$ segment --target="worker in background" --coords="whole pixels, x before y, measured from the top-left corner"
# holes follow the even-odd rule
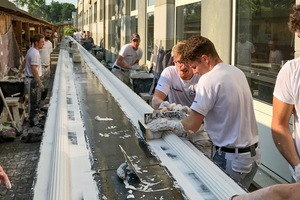
[[[196,36],[189,38],[186,42],[181,60],[192,68],[193,72],[202,75],[197,86],[195,99],[191,106],[191,110],[188,117],[180,121],[164,119],[157,119],[147,124],[150,131],[155,132],[163,130],[170,130],[178,132],[185,132],[188,134],[198,131],[205,117],[205,126],[208,134],[216,149],[212,160],[236,181],[246,188],[249,187],[257,170],[260,159],[260,152],[258,144],[258,130],[255,117],[251,92],[245,75],[241,70],[234,66],[223,63],[216,50],[213,43],[207,38],[200,36]]]
[[[138,70],[142,68],[139,64],[139,60],[142,58],[143,52],[139,47],[141,40],[139,34],[135,33],[132,33],[130,43],[126,44],[122,47],[116,60],[112,68],[112,73],[127,85],[129,86],[130,84],[130,70]]]
[[[173,61],[175,64],[175,66],[170,66],[164,69],[158,81],[152,100],[152,107],[155,109],[163,108],[173,103],[178,104],[185,106],[190,107],[195,97],[195,92],[200,76],[199,74],[194,74],[191,68],[183,63],[180,59],[183,52],[185,41],[182,41],[173,47],[172,52]],[[211,158],[212,149],[212,145],[210,140],[205,130],[204,125],[202,125],[198,131],[190,138],[193,143],[207,156]],[[168,102],[164,101],[167,96]]]
[[[47,96],[48,90],[50,86],[51,65],[51,54],[53,51],[52,42],[50,41],[52,34],[52,30],[50,27],[46,27],[45,26],[44,31],[45,40],[43,48],[39,49],[40,56],[41,58],[42,76],[40,77],[43,82],[44,87],[44,91],[41,94],[41,101],[45,100],[45,99]],[[41,103],[41,106],[43,106],[43,103]]]
[[[81,39],[82,46],[88,51],[92,51],[91,50],[94,44],[94,41],[90,34],[90,31],[87,31],[86,37]]]
[[[279,72],[277,77],[273,95],[273,109],[272,124],[271,126],[273,139],[276,146],[280,152],[285,158],[289,162],[291,171],[293,178],[296,182],[300,182],[300,124],[299,120],[300,116],[300,89],[299,85],[300,81],[300,58],[296,58],[285,63]],[[293,12],[290,16],[288,25],[291,32],[296,33],[299,38],[300,36],[300,5],[295,5],[293,8]],[[293,122],[294,126],[293,135],[290,129],[290,119],[293,113]]]
[[[53,36],[53,47],[55,50],[58,44],[58,34],[57,30],[55,30]]]
[[[38,103],[38,93],[43,91],[44,90],[44,86],[40,77],[42,74],[41,58],[40,55],[39,50],[43,48],[45,39],[44,40],[44,35],[38,34],[37,34],[33,36],[32,40],[33,44],[31,48],[28,50],[21,68],[20,69],[20,73],[22,73],[24,69],[25,67],[25,69],[24,73],[25,77],[24,83],[26,92],[29,96],[28,101],[28,106],[29,122],[30,126],[38,125],[39,121],[38,112],[39,108]]]

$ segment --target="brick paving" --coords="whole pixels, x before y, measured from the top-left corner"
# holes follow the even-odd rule
[[[40,146],[40,142],[25,143],[20,140],[20,137],[17,137],[14,141],[10,142],[0,143],[0,164],[8,175],[12,184],[12,189],[7,190],[4,184],[0,184],[0,200],[29,200],[33,199],[33,189],[34,183],[36,176],[36,170],[40,154],[39,151]],[[58,50],[55,50],[51,56],[52,63],[52,67],[55,69],[58,57]]]

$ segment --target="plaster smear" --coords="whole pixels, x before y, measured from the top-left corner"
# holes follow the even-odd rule
[[[111,121],[114,119],[110,118],[106,118],[108,117],[102,118],[100,116],[96,116],[94,119],[98,121]]]

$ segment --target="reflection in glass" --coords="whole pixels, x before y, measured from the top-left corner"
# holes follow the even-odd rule
[[[148,0],[148,6],[150,6],[154,5],[154,0]]]
[[[152,51],[153,50],[154,40],[154,12],[149,12],[147,15],[147,60],[150,60]]]
[[[131,11],[137,10],[138,8],[138,0],[131,0]]]
[[[235,65],[241,69],[245,74],[247,78],[254,98],[271,104],[272,102],[273,91],[277,75],[281,67],[284,60],[288,60],[293,58],[294,49],[293,45],[293,35],[289,30],[287,24],[294,0],[289,3],[281,0],[258,0],[254,1],[246,0],[237,0],[236,27]]]
[[[178,6],[176,9],[176,38],[177,42],[183,40],[185,40],[192,36],[199,35],[201,34],[201,19],[200,21],[201,13],[201,2],[196,2],[198,3],[186,4],[188,5]]]
[[[131,33],[138,33],[138,17],[136,16],[132,16],[131,19]]]

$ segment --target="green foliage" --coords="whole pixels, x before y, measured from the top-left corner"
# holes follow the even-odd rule
[[[55,24],[63,24],[64,21],[69,21],[72,17],[72,12],[76,11],[76,9],[74,5],[69,3],[61,3],[57,1],[53,1],[49,4],[51,5],[46,5],[45,0],[13,0],[16,5],[18,5],[22,6],[27,5],[28,11],[28,12],[34,16],[38,17]]]
[[[67,26],[69,27],[64,27],[63,30],[63,35],[68,36],[74,35],[73,34],[73,33],[76,29],[72,26]]]

